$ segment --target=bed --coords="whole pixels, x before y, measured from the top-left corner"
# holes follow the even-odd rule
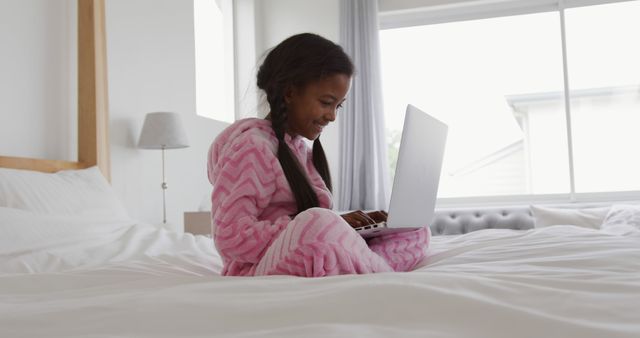
[[[506,208],[439,210],[431,227],[434,234],[427,257],[413,272],[342,276],[314,279],[280,276],[248,278],[220,276],[221,260],[209,237],[174,232],[131,219],[108,183],[109,169],[103,15],[103,1],[79,0],[80,60],[79,76],[89,90],[79,94],[79,142],[84,144],[76,162],[0,157],[0,337],[200,337],[636,337],[640,337],[640,207],[636,204],[576,205],[550,208],[523,206]]]
[[[338,337],[640,337],[640,230],[626,221],[601,229],[562,225],[527,230],[485,229],[458,235],[434,235],[427,259],[413,272],[309,279],[283,276],[248,278],[220,276],[221,260],[208,237],[173,232],[131,220],[98,221],[92,216],[54,216],[9,208],[0,208],[2,218],[0,260],[0,336],[85,337],[89,336]],[[632,213],[638,218],[640,209]]]

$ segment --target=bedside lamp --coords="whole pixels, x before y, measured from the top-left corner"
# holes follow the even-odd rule
[[[187,136],[179,114],[168,112],[155,112],[146,114],[138,145],[138,148],[145,149],[158,149],[162,150],[162,182],[161,186],[163,193],[163,223],[166,224],[166,193],[167,185],[165,181],[165,149],[170,149],[185,148],[189,146]]]

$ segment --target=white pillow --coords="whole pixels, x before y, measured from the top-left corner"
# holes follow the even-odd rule
[[[640,229],[640,205],[626,205],[620,204],[618,205],[613,205],[603,221],[602,228],[620,225],[630,225]]]
[[[66,170],[51,174],[34,171],[0,168],[0,207],[6,207],[27,210],[43,214],[91,216],[107,220],[118,220],[129,219],[126,210],[107,181],[97,167],[92,167],[87,169],[75,170]]]
[[[535,227],[538,228],[556,225],[573,225],[586,228],[599,229],[610,208],[611,207],[583,208],[574,209],[566,208],[553,208],[531,205],[530,208],[535,219]]]

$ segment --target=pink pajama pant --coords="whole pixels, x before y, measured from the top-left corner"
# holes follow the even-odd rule
[[[256,267],[255,275],[292,275],[310,277],[317,277],[344,274],[357,274],[398,271],[409,271],[424,258],[430,237],[430,232],[428,226],[417,230],[380,236],[366,241],[349,226],[340,216],[329,210],[320,208],[312,208],[301,213],[295,217],[271,244]]]

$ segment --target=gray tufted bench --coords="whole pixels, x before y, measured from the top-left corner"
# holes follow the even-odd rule
[[[437,209],[430,227],[433,235],[449,235],[462,234],[483,229],[515,229],[524,230],[533,228],[535,224],[535,219],[530,209],[529,205],[513,205],[515,206],[495,207],[461,208],[441,208]],[[599,207],[611,205],[611,203],[575,203],[571,204],[548,204],[542,206],[556,208],[576,208]]]

